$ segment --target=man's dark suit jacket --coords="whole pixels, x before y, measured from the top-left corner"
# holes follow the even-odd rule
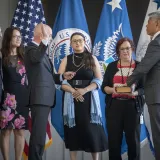
[[[55,97],[55,82],[58,83],[60,83],[60,75],[58,74],[54,74],[54,70],[51,62],[48,57],[46,53],[47,46],[46,46],[41,42],[39,46],[35,45],[37,44],[31,43],[29,44],[25,51],[25,56],[24,61],[25,59],[25,65],[27,73],[29,88],[29,106],[36,105],[52,106],[54,105]]]
[[[145,57],[142,60],[138,65],[131,76],[129,77],[127,81],[127,85],[130,86],[144,76],[146,76],[145,79],[146,79],[144,87],[145,94],[145,98],[147,105],[151,104],[160,103],[160,33],[156,38],[149,43],[146,53]]]

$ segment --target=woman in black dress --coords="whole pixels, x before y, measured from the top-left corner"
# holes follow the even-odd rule
[[[9,160],[9,144],[11,132],[13,131],[14,135],[15,159],[17,160],[21,160],[24,147],[24,141],[25,143],[24,135],[25,129],[27,129],[28,116],[29,110],[26,106],[28,105],[28,101],[27,80],[26,73],[23,60],[24,54],[21,44],[21,39],[22,39],[20,31],[18,28],[10,27],[6,29],[2,42],[2,46],[1,50],[2,56],[2,63],[3,79],[4,93],[3,95],[1,109],[0,113],[1,119],[0,118],[1,140],[1,149],[4,160]]]
[[[106,151],[107,147],[107,142],[105,133],[101,121],[101,111],[100,104],[97,97],[93,96],[95,90],[98,95],[98,89],[99,87],[97,81],[93,81],[96,79],[101,83],[102,77],[99,64],[97,59],[90,53],[85,50],[85,38],[83,34],[77,32],[71,35],[71,45],[74,51],[74,53],[64,58],[61,63],[59,70],[59,73],[63,73],[66,71],[72,71],[77,72],[73,79],[66,82],[62,84],[62,90],[64,90],[64,100],[63,109],[65,141],[66,148],[70,149],[70,154],[71,160],[76,160],[76,156],[77,152],[75,151],[80,151],[91,152],[93,160],[98,160],[99,155],[98,152]],[[93,106],[92,104],[94,98],[97,100],[95,101],[98,105],[97,109],[98,113],[93,113]],[[66,98],[67,94],[73,100],[74,104],[70,102],[71,108],[67,102],[71,100]],[[74,112],[70,112],[72,116],[66,114],[70,109]]]

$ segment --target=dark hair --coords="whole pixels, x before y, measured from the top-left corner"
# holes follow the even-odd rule
[[[122,38],[117,42],[116,47],[116,52],[118,56],[119,54],[119,49],[122,44],[127,41],[128,42],[129,42],[131,46],[133,51],[135,50],[134,42],[130,39],[128,37],[124,37]]]
[[[3,58],[3,64],[5,65],[9,65],[9,58],[11,51],[11,44],[10,46],[14,30],[16,30],[20,32],[20,29],[16,27],[9,27],[5,30],[4,35],[2,41],[2,46],[1,50]],[[17,48],[17,54],[19,61],[20,59],[23,64],[24,62],[24,49],[22,45],[22,44],[18,47]]]
[[[95,62],[91,52],[90,52],[85,48],[84,47],[85,51],[84,49],[84,55],[83,59],[84,59],[85,68],[92,69],[92,71],[95,66]],[[82,36],[85,41],[85,37],[82,33],[78,32],[76,32],[72,34],[70,38],[71,41],[73,37],[73,36],[78,35]]]
[[[80,32],[75,32],[71,35],[70,40],[72,40],[73,36],[78,35],[82,36],[85,41],[85,36]]]

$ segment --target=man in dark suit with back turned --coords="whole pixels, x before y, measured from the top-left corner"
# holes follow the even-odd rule
[[[27,72],[29,88],[29,93],[30,91],[29,98],[29,105],[31,109],[32,124],[32,128],[29,146],[29,155],[28,159],[31,160],[42,160],[42,154],[43,156],[46,134],[46,130],[49,112],[50,112],[50,107],[54,105],[55,97],[55,83],[60,84],[60,83],[63,79],[72,79],[75,73],[71,72],[67,72],[62,75],[56,74],[54,74],[54,70],[51,62],[46,53],[47,48],[48,44],[51,39],[52,35],[52,31],[50,27],[41,23],[36,26],[34,30],[34,37],[33,42],[29,44],[30,45],[26,48],[25,57],[25,64]]]
[[[160,12],[154,12],[149,14],[149,18],[147,26],[147,34],[151,36],[151,41],[148,46],[145,57],[142,60],[134,71],[132,75],[128,78],[127,83],[128,86],[130,86],[135,82],[142,78],[144,76],[146,76],[146,79],[144,88],[145,92],[145,99],[148,106],[148,110],[149,112],[151,125],[153,140],[156,160],[160,160]]]

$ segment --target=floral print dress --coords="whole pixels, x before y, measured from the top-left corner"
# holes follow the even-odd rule
[[[28,101],[28,96],[27,81],[26,72],[25,68],[23,64],[18,58],[16,55],[14,56],[10,56],[10,65],[6,66],[3,65],[2,67],[3,73],[3,77],[4,93],[2,99],[1,109],[0,114],[0,129],[27,129],[28,127],[28,122],[29,108],[27,107],[29,100]]]

